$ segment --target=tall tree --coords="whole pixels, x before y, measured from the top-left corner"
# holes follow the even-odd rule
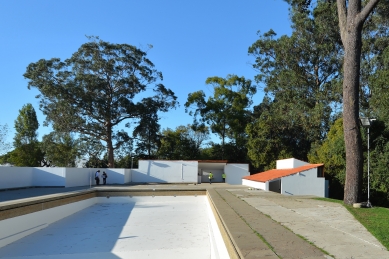
[[[129,138],[128,133],[115,131],[115,127],[125,120],[132,119],[137,120],[145,116],[144,102],[151,105],[160,112],[165,112],[176,105],[176,97],[173,92],[160,83],[162,79],[162,73],[156,70],[153,63],[146,57],[147,53],[131,45],[125,44],[114,44],[103,41],[96,37],[90,37],[90,41],[84,44],[68,59],[62,61],[58,58],[47,60],[42,59],[35,63],[31,63],[28,67],[24,77],[28,79],[28,88],[35,87],[41,92],[40,99],[40,108],[46,116],[45,124],[52,123],[54,130],[62,132],[77,132],[105,142],[108,155],[108,167],[114,167],[114,150],[119,148]],[[151,87],[155,95],[145,98],[138,97],[142,92],[146,92]]]
[[[19,114],[15,122],[15,127],[16,133],[14,137],[14,145],[15,149],[11,153],[10,160],[14,165],[19,166],[27,166],[31,167],[36,166],[40,166],[40,164],[43,159],[44,154],[40,147],[40,144],[37,139],[37,130],[39,126],[35,110],[31,104],[28,104],[23,106],[21,110],[19,110]]]
[[[360,83],[361,54],[362,44],[362,31],[364,23],[380,0],[369,0],[362,9],[362,0],[337,0],[337,7],[338,11],[340,32],[342,41],[344,48],[344,62],[343,69],[344,73],[343,88],[343,115],[344,133],[346,156],[346,175],[344,195],[344,200],[345,204],[352,204],[358,202],[361,197],[362,183],[363,161],[362,145],[361,141],[359,117],[360,109],[360,101],[359,97]]]
[[[39,128],[39,124],[37,118],[35,110],[31,104],[25,104],[20,111],[19,109],[19,114],[16,120],[14,125],[16,132],[14,139],[14,146],[19,147],[23,145],[32,143],[37,141],[37,129]]]
[[[336,4],[330,1],[318,1],[315,7],[311,8],[310,1],[300,0],[288,0],[293,33],[289,36],[285,35],[280,37],[272,30],[260,35],[258,40],[249,47],[249,53],[256,58],[253,67],[259,72],[255,79],[260,84],[264,85],[265,98],[261,104],[254,107],[253,118],[246,131],[249,135],[248,148],[248,153],[251,160],[258,169],[266,169],[275,165],[275,160],[292,156],[305,161],[312,144],[324,140],[331,124],[332,117],[341,101],[341,91],[340,87],[342,51],[340,36],[337,30],[332,29],[338,25],[336,11]]]
[[[206,102],[205,98],[205,94],[203,91],[199,91],[189,94],[187,102],[185,103],[186,111],[193,109],[189,113],[190,115],[194,115],[194,125],[205,123],[209,124],[212,132],[218,134],[222,141],[222,153],[221,158],[224,159],[224,147],[226,138],[230,139],[237,145],[243,145],[246,138],[245,128],[249,120],[250,116],[249,108],[252,103],[252,97],[256,92],[256,86],[252,85],[251,80],[247,80],[243,77],[239,77],[235,75],[229,75],[225,78],[217,77],[208,77],[205,83],[213,85],[214,89],[213,96],[210,96]],[[201,117],[198,120],[197,116]]]

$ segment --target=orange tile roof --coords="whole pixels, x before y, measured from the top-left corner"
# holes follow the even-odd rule
[[[284,169],[274,169],[259,173],[244,177],[242,178],[244,179],[261,182],[265,182],[271,180],[287,176],[301,172],[306,171],[310,169],[315,168],[322,166],[324,165],[322,164],[310,164],[302,166],[296,168]]]

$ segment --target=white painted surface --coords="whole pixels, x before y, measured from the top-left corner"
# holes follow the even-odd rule
[[[242,185],[243,185],[257,189],[259,189],[263,190],[268,191],[268,182],[261,182],[253,181],[245,179],[242,179]]]
[[[309,170],[301,172],[300,173],[288,176],[282,178],[281,183],[281,193],[288,195],[314,195],[320,197],[326,197],[326,189],[325,178],[317,178],[317,167]]]
[[[216,223],[210,218],[212,214],[206,196],[179,196],[175,197],[157,196],[153,197],[131,197],[94,198],[98,201],[104,203],[98,203],[52,224],[45,228],[0,249],[0,258],[26,259],[39,258],[45,259],[54,258],[99,258],[117,259],[122,258],[183,258],[187,259],[216,258],[228,258],[228,254],[217,228],[215,230]]]
[[[137,182],[142,183],[146,182],[167,183],[197,183],[198,165],[198,161],[182,161],[150,160],[139,160],[139,168],[131,170],[132,174],[132,182]]]
[[[131,182],[132,180],[131,173],[131,169],[125,169],[124,172],[124,183],[126,184]]]
[[[104,170],[108,175],[107,184],[123,184],[131,181],[131,174],[130,169],[116,168],[75,168],[53,167],[0,167],[0,175],[1,179],[0,184],[0,189],[31,187],[37,186],[42,187],[47,186],[70,187],[95,185],[94,174],[97,170],[100,170],[100,183],[102,184],[103,181],[101,175]]]
[[[224,170],[224,171],[226,175],[226,183],[230,184],[231,185],[242,185],[242,178],[250,175],[248,168],[248,164],[226,164]]]
[[[64,168],[65,172],[66,183],[65,187],[85,186],[89,185],[90,183],[90,178],[93,174],[93,168]]]
[[[66,168],[62,167],[33,167],[32,169],[33,181],[32,186],[65,186],[65,182]]]
[[[86,208],[96,203],[96,200],[92,199],[81,201],[66,205],[53,208],[8,219],[0,220],[0,247],[3,247],[13,242],[29,235],[46,227],[52,223],[59,220],[64,218],[70,215]],[[1,253],[0,254],[0,258],[2,258]]]
[[[277,160],[276,163],[276,169],[285,169],[296,168],[305,165],[309,164],[310,163],[293,158],[289,158],[287,159]]]
[[[30,167],[0,167],[0,189],[15,188],[32,186],[33,184],[33,177],[32,168]]]

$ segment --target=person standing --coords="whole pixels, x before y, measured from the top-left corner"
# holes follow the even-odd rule
[[[210,184],[211,184],[213,177],[213,175],[211,171],[209,174],[209,180]]]
[[[105,171],[104,170],[102,175],[103,181],[103,185],[106,185],[106,178],[108,177]]]
[[[222,176],[223,180],[224,184],[225,183],[226,177],[225,173],[223,172]]]
[[[97,170],[95,174],[95,177],[96,185],[99,185],[100,181],[100,170]]]

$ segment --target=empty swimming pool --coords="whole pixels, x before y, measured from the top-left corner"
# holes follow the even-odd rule
[[[45,259],[54,258],[92,258],[96,259],[103,258],[113,259],[126,258],[197,258],[229,258],[224,244],[206,196],[157,196],[153,197],[133,196],[121,197],[99,197],[54,208],[56,214],[64,213],[83,203],[90,203],[85,208],[53,223],[48,219],[23,227],[24,231],[38,228],[41,229],[0,248],[0,258],[26,259],[41,258]],[[2,224],[7,224],[8,228],[12,228],[12,224],[27,221],[32,217],[51,217],[50,209],[43,211],[5,220]],[[23,231],[19,231],[1,238],[11,238]]]

